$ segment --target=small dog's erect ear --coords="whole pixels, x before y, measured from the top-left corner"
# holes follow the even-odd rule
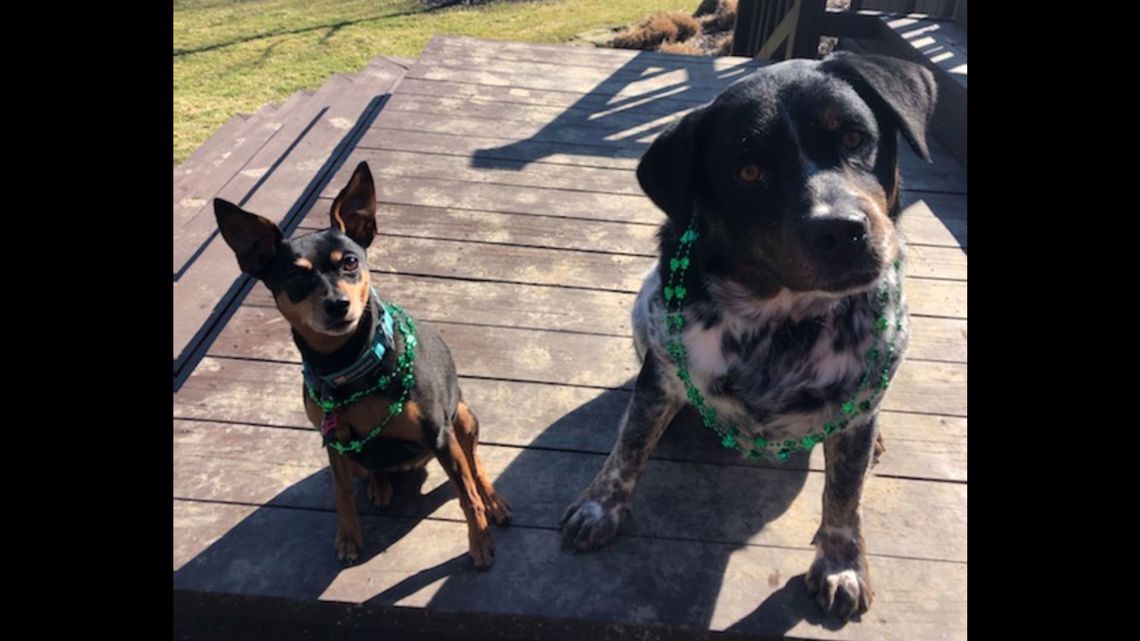
[[[233,204],[221,199],[214,199],[215,214],[219,230],[225,241],[235,253],[242,271],[259,278],[275,256],[282,243],[283,236],[279,228],[272,222],[260,216],[245,211]]]
[[[376,195],[372,175],[366,162],[360,162],[349,182],[336,197],[330,211],[331,226],[339,229],[362,247],[366,248],[371,244],[376,232]]]
[[[845,52],[837,52],[824,60],[819,67],[821,71],[837,76],[850,83],[877,114],[885,109],[893,117],[906,139],[918,155],[925,160],[931,161],[926,141],[926,130],[934,110],[937,97],[937,87],[933,74],[926,68],[918,64],[894,58],[875,55],[858,55]]]
[[[684,116],[681,121],[662,132],[654,141],[639,162],[636,173],[639,183],[646,194],[680,229],[686,227],[692,214],[693,202],[693,147],[694,131],[702,110],[699,109]]]

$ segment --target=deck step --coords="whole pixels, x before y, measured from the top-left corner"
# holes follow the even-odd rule
[[[241,134],[232,152],[208,172],[203,174],[193,190],[181,191],[176,188],[176,200],[174,209],[173,270],[175,274],[185,270],[192,258],[212,231],[212,226],[206,234],[199,233],[201,226],[200,213],[209,210],[211,199],[220,196],[229,199],[236,191],[229,186],[236,181],[242,182],[240,174],[248,167],[296,112],[303,109],[312,95],[307,92],[297,92],[272,113],[250,119],[248,126]]]
[[[236,114],[215,131],[213,135],[178,165],[174,167],[175,181],[181,176],[191,174],[203,167],[217,151],[219,147],[232,140],[235,134],[250,117],[246,114]]]
[[[335,74],[283,123],[275,135],[218,194],[287,228],[303,209],[301,204],[317,197],[324,180],[334,172],[338,162],[348,151],[360,120],[375,111],[378,101],[403,77],[404,69],[395,63],[381,59],[371,63],[356,75]],[[200,213],[175,234],[175,255],[187,258],[182,278],[175,282],[174,367],[176,373],[245,285],[231,251],[216,235],[212,211]],[[197,247],[192,256],[186,256],[189,247]]]

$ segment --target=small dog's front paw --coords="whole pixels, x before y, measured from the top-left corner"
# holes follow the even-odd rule
[[[484,502],[488,514],[493,522],[497,525],[504,525],[509,524],[512,516],[511,508],[505,498],[498,493],[494,493],[487,497]]]
[[[494,543],[492,535],[489,529],[478,530],[473,528],[469,530],[469,555],[472,559],[476,568],[482,570],[490,569],[494,563]]]
[[[866,563],[863,558],[852,562],[830,560],[818,554],[805,578],[809,592],[814,596],[824,612],[845,621],[856,615],[865,613],[869,608],[874,596],[866,569]]]
[[[602,503],[594,499],[582,498],[566,509],[560,521],[563,546],[581,551],[595,550],[609,543],[617,534],[621,519],[622,505],[616,505],[608,509],[604,508]]]
[[[387,476],[380,472],[372,472],[368,477],[367,496],[370,504],[376,507],[383,507],[387,506],[391,503],[394,492],[393,487]]]
[[[334,540],[334,548],[338,561],[345,564],[350,564],[356,561],[363,547],[363,536],[359,528],[351,529],[338,527],[337,533]]]

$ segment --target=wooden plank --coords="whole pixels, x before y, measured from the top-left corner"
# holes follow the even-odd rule
[[[463,281],[392,274],[375,273],[372,282],[382,296],[396,300],[418,320],[433,323],[453,323],[611,335],[631,340],[630,316],[635,294],[501,283]],[[908,358],[966,363],[967,320],[914,316],[910,319],[912,336]],[[267,308],[271,310],[262,320],[269,323],[274,305],[267,288],[258,285],[247,297],[242,306]]]
[[[458,156],[392,151],[378,151],[356,148],[320,195],[333,198],[347,182],[358,162],[367,161],[376,180],[381,183],[389,176],[411,177],[470,182],[478,182],[510,186],[537,186],[556,189],[586,191],[602,194],[643,195],[633,171],[592,167],[568,166],[516,161],[496,160],[493,167],[473,167],[470,159]]]
[[[557,249],[575,249],[585,251],[634,255],[656,258],[656,226],[609,221],[584,220],[445,208],[413,206],[381,203],[378,222],[382,235],[463,241]],[[911,242],[908,274],[920,277],[965,280],[967,275],[966,254],[956,247],[924,246],[923,226],[929,228],[941,223],[927,207],[919,206],[903,216],[903,231]],[[310,209],[298,228],[298,233],[326,229],[329,225],[328,213],[333,199],[321,197]],[[906,223],[917,219],[917,239],[907,233],[912,229]],[[935,232],[928,238],[937,243],[943,239]]]
[[[634,536],[665,536],[696,540],[807,549],[819,522],[824,474],[741,465],[728,467],[659,460],[648,465],[636,493],[625,532]],[[174,496],[186,499],[275,505],[309,509],[334,510],[331,477],[318,473],[329,466],[317,432],[218,423],[174,421]],[[881,477],[869,481],[864,489],[863,525],[867,537],[880,539],[876,554],[964,562],[966,558],[966,486],[952,483],[920,483]],[[478,450],[488,475],[513,507],[512,526],[556,529],[562,511],[592,479],[604,462],[605,454],[524,449],[483,444]],[[360,499],[360,511],[461,521],[463,517],[449,480],[440,465],[430,464],[422,494],[443,494],[448,502],[408,500],[378,511]],[[928,531],[938,531],[945,536],[925,536]],[[551,478],[560,479],[557,483],[535,482]],[[710,435],[709,448],[720,447]],[[718,488],[734,488],[728,494]]]
[[[679,116],[648,112],[639,105],[626,114],[593,113],[589,110],[573,109],[545,121],[515,121],[494,117],[474,117],[467,113],[469,105],[463,106],[460,100],[441,99],[437,113],[386,108],[362,139],[360,146],[366,148],[386,148],[385,139],[391,130],[415,131],[443,136],[495,138],[497,144],[488,144],[472,152],[484,166],[495,166],[492,160],[521,160],[546,160],[550,145],[555,145],[560,153],[608,158],[617,155],[640,157],[658,134]],[[921,161],[908,150],[900,153],[900,169],[904,175],[903,186],[908,189],[965,194],[965,173],[959,164],[934,141],[929,140],[934,163]],[[412,103],[410,99],[400,102],[406,108],[428,104],[422,101]],[[482,107],[490,112],[503,103],[484,102]],[[461,105],[451,109],[446,107],[452,102]]]
[[[611,221],[635,222],[661,224],[663,216],[644,195],[626,196],[576,191],[553,190],[536,187],[514,187],[506,189],[499,185],[483,183],[466,183],[443,179],[409,178],[388,176],[376,182],[378,202],[510,213],[527,213]]]
[[[912,244],[919,244],[967,248],[967,208],[965,195],[905,192],[901,196],[905,208],[900,218],[903,231]]]
[[[201,171],[210,166],[210,161],[218,158],[235,144],[235,135],[247,121],[250,116],[246,114],[236,114],[224,123],[203,143],[177,166],[173,170],[176,191],[180,181],[191,175]]]
[[[376,605],[392,604],[431,611],[526,614],[563,619],[678,626],[686,630],[726,630],[734,633],[857,641],[966,640],[966,568],[965,564],[878,557],[871,557],[877,595],[872,611],[859,622],[834,629],[821,624],[816,605],[805,596],[801,576],[814,556],[809,551],[620,536],[616,544],[598,554],[574,555],[560,551],[558,532],[521,527],[495,528],[496,565],[489,573],[474,572],[466,559],[465,524],[367,515],[360,518],[368,547],[360,565],[344,570],[332,557],[330,542],[335,532],[335,519],[327,512],[174,500],[173,580],[175,589],[223,593],[273,595],[305,601],[325,600]]]
[[[381,273],[372,273],[372,282],[382,296],[396,301],[417,319],[429,322],[461,321],[476,324],[612,335],[626,338],[630,337],[630,312],[635,296],[629,293],[570,289],[554,287],[471,281]],[[274,304],[267,288],[257,285],[243,302],[243,306],[272,308]]]
[[[508,213],[381,202],[379,208],[380,229],[386,234],[430,238],[463,239],[485,242],[635,254],[655,256],[657,223],[640,222],[641,216],[633,223],[591,219],[583,220],[561,216],[549,216],[524,212]],[[934,214],[924,200],[920,199],[901,216],[901,228],[910,246],[959,247],[952,235],[951,226],[964,236],[967,221],[952,219],[943,220]],[[332,199],[323,197],[313,205],[299,227],[305,232],[326,228]],[[931,255],[942,257],[952,271],[940,274],[937,270],[923,276],[964,278],[965,254],[938,251]],[[926,269],[933,266],[920,259],[918,267]],[[915,200],[916,196],[904,195],[904,200]]]
[[[660,89],[684,88],[683,96],[693,95],[698,103],[708,100],[707,93],[721,90],[736,80],[755,70],[756,66],[734,60],[722,61],[712,58],[685,60],[678,64],[671,60],[665,64],[636,57],[627,64],[615,69],[605,69],[574,65],[562,65],[560,60],[536,61],[506,60],[475,55],[445,56],[425,51],[408,73],[408,77],[432,80],[458,80],[482,84],[610,95],[637,95]]]
[[[384,295],[395,299],[418,319],[432,323],[458,322],[464,324],[575,332],[630,338],[629,316],[634,294],[485,282],[475,282],[379,273],[374,275],[374,283]],[[963,319],[917,316],[911,318],[912,339],[907,358],[967,363],[967,321]],[[265,288],[255,288],[245,302],[246,306],[272,308],[273,302]],[[472,300],[480,300],[480,305],[470,306]],[[455,316],[458,309],[464,310],[461,317]]]
[[[428,43],[420,55],[429,59],[471,57],[492,58],[503,61],[536,62],[549,63],[552,59],[568,66],[596,67],[612,71],[624,68],[635,62],[641,64],[664,67],[693,67],[704,70],[711,66],[716,70],[725,70],[743,66],[750,67],[761,67],[767,62],[745,57],[722,56],[718,57],[701,57],[622,49],[601,48],[486,40],[460,36],[437,36]]]
[[[449,345],[459,373],[465,376],[608,388],[630,388],[640,366],[630,340],[624,337],[563,333],[538,330],[437,323],[432,325]],[[965,416],[965,364],[912,360],[905,362],[884,402],[884,407],[892,410]],[[272,308],[243,306],[236,312],[209,351],[210,356],[263,359],[300,364],[300,356],[290,338],[287,322]]]
[[[395,237],[385,237],[368,248],[368,260],[374,271],[430,276],[571,287],[631,293],[638,292],[644,276],[656,261],[649,257],[504,245],[489,245],[447,240]],[[906,287],[911,312],[915,314],[966,319],[966,281],[943,281],[912,277],[907,280]]]
[[[470,158],[477,152],[486,160],[528,161],[562,165],[573,165],[618,169],[635,170],[642,152],[638,150],[608,147],[589,147],[577,144],[539,141],[528,141],[524,144],[512,145],[510,140],[483,136],[455,136],[451,134],[373,126],[366,134],[356,148],[440,154]]]
[[[517,447],[535,447],[607,454],[613,445],[618,423],[629,401],[629,391],[462,377],[460,382],[465,396],[480,417],[482,442]],[[302,407],[299,368],[294,364],[206,357],[174,398],[174,416],[178,418],[266,425],[271,427],[311,429]],[[872,472],[879,475],[959,481],[967,480],[967,427],[965,418],[894,412],[888,410],[879,414],[887,451]],[[688,409],[673,422],[653,454],[653,458],[733,465],[755,465],[717,445]],[[807,458],[797,455],[778,468],[823,470],[823,451],[818,448]]]
[[[941,247],[916,245],[908,248],[907,271],[908,276],[930,278],[949,279],[965,281],[967,277],[967,255],[958,247]]]
[[[701,104],[691,100],[673,99],[668,91],[646,96],[614,96],[558,90],[548,90],[468,83],[461,78],[454,80],[429,80],[407,77],[401,84],[399,94],[411,96],[459,97],[501,103],[550,107],[588,109],[600,111],[620,109],[635,109],[648,113],[669,115]]]
[[[385,235],[474,241],[488,243],[531,246],[647,256],[655,257],[658,226],[653,224],[633,224],[613,221],[587,220],[524,214],[510,214],[484,211],[403,205],[382,203],[378,216],[379,229]],[[297,233],[313,231],[328,228],[332,198],[320,198],[302,221]]]

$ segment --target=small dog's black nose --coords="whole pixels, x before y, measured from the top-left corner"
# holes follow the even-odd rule
[[[864,251],[867,245],[867,229],[865,219],[861,216],[831,216],[826,218],[811,219],[805,223],[806,240],[812,252],[823,258],[846,258],[855,256]]]
[[[325,310],[329,317],[336,319],[344,318],[347,314],[351,302],[346,298],[339,299],[327,300],[325,303]]]

